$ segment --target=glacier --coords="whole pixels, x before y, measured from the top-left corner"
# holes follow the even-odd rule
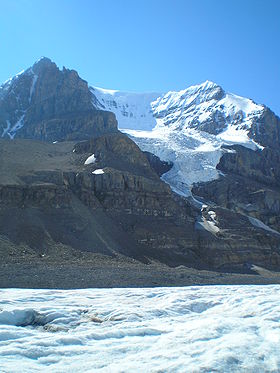
[[[263,148],[247,135],[254,121],[260,117],[264,110],[264,106],[256,104],[252,100],[228,93],[215,83],[207,81],[201,84],[193,86],[179,92],[171,91],[165,94],[153,93],[131,93],[94,87],[90,89],[96,98],[94,105],[101,110],[108,110],[114,112],[118,121],[119,129],[131,137],[143,151],[148,151],[156,155],[164,161],[173,161],[173,168],[162,176],[163,181],[167,182],[175,192],[184,196],[190,196],[193,183],[210,181],[219,177],[220,173],[216,168],[223,153],[230,150],[224,148],[225,145],[239,144],[254,150]]]
[[[0,372],[74,372],[78,371],[97,372],[221,372],[280,372],[280,356],[279,352],[280,334],[280,289],[280,285],[247,286],[196,286],[179,288],[97,289],[59,290],[0,289]]]

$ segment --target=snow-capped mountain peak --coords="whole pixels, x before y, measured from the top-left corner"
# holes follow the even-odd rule
[[[211,180],[219,177],[219,172],[216,167],[224,151],[222,145],[239,144],[254,149],[262,148],[254,139],[252,129],[258,126],[265,109],[264,105],[259,105],[248,99],[224,91],[222,87],[215,83],[208,80],[201,84],[195,85],[179,91],[170,91],[164,94],[150,93],[131,93],[94,88],[90,89],[97,99],[97,108],[115,112],[120,128],[130,136],[139,146],[143,151],[150,151],[165,161],[172,161],[174,165],[171,170],[162,176],[163,180],[169,183],[175,191],[184,195],[189,195],[192,183]]]
[[[96,87],[91,88],[92,92],[97,99],[95,105],[98,109],[112,111],[114,112],[119,123],[119,127],[138,130],[151,130],[162,125],[167,126],[173,129],[196,128],[215,135],[227,130],[229,126],[234,125],[241,130],[247,130],[251,128],[251,120],[262,114],[265,106],[256,104],[252,100],[235,95],[224,91],[222,87],[215,83],[208,80],[201,84],[191,86],[186,89],[178,91],[170,91],[164,94],[156,93],[136,93],[105,89]]]
[[[84,125],[89,127],[81,133],[81,137],[86,136],[84,133],[101,133],[104,131],[117,130],[117,125],[114,115],[95,110],[92,99],[93,97],[89,89],[87,82],[80,78],[76,71],[64,68],[60,70],[57,65],[48,58],[44,57],[37,61],[29,68],[3,84],[0,88],[0,137],[13,139],[17,137],[37,137],[48,141],[64,139],[67,133],[72,136],[75,130],[82,131],[80,125],[75,124],[74,118],[80,115],[87,115],[90,113],[94,116],[99,116],[104,117],[104,122],[99,122],[94,125],[88,121],[84,121]],[[46,122],[57,120],[56,125],[53,124],[48,126]],[[37,129],[41,126],[40,130]]]
[[[168,107],[176,106],[179,102],[183,106],[196,105],[223,97],[225,93],[221,87],[215,83],[210,81],[207,81],[201,84],[192,86],[188,88],[177,92],[175,91],[169,91],[161,98],[155,103],[153,105],[155,108],[160,101],[162,107],[160,107],[160,110],[165,109]],[[164,105],[166,103],[170,104],[168,106]]]
[[[238,125],[240,129],[250,129],[250,124],[247,120],[259,114],[263,111],[263,106],[256,104],[251,100],[225,92],[220,86],[207,80],[206,82],[199,85],[193,86],[178,92],[169,92],[164,95],[151,104],[155,118],[161,118],[160,125],[170,126],[175,129],[184,128],[197,128],[209,133],[216,134],[223,132],[229,126],[233,124]]]

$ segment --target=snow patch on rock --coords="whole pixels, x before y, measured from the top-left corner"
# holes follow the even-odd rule
[[[14,139],[15,136],[17,131],[23,127],[24,125],[24,120],[25,114],[23,114],[16,123],[11,129],[8,133],[11,139]]]
[[[84,163],[86,165],[92,164],[96,162],[96,159],[94,154],[93,154],[87,158]]]
[[[104,174],[104,170],[102,169],[97,169],[93,171],[92,174],[97,175],[99,175]]]
[[[32,96],[34,92],[36,84],[38,77],[38,75],[34,74],[32,81],[31,87],[30,88],[29,103],[31,103]]]

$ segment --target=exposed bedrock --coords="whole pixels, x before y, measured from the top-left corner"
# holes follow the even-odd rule
[[[226,153],[222,157],[217,167],[225,174],[218,179],[210,182],[194,186],[193,190],[194,194],[201,196],[207,201],[211,201],[218,205],[229,209],[258,219],[271,228],[280,232],[280,171],[279,166],[280,152],[275,149],[266,148],[255,152],[240,146],[233,146],[232,148],[235,152]]]
[[[84,139],[103,134],[117,131],[117,122],[114,114],[110,112],[96,109],[94,103],[96,99],[88,87],[87,82],[80,78],[76,71],[64,68],[61,71],[52,61],[44,57],[23,73],[13,79],[10,83],[6,83],[0,92],[0,136],[7,138],[26,138],[43,140],[48,141],[55,141]]]
[[[220,207],[209,207],[202,211],[194,206],[187,200],[173,193],[168,185],[162,182],[146,157],[134,143],[121,133],[104,135],[87,141],[78,142],[65,142],[54,144],[28,140],[1,141],[1,161],[0,170],[2,176],[0,190],[0,235],[19,245],[26,245],[40,254],[51,252],[54,257],[59,254],[60,244],[79,251],[89,251],[113,256],[119,253],[146,262],[153,259],[171,266],[184,265],[200,268],[227,269],[239,271],[248,270],[250,263],[273,268],[279,268],[279,248],[280,238],[276,233],[261,229],[254,225],[243,214]],[[93,163],[85,164],[86,159],[94,154],[95,158]],[[54,253],[53,247],[57,247],[57,254]]]

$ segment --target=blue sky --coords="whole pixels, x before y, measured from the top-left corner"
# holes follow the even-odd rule
[[[251,98],[260,103],[265,103],[280,116],[280,0],[104,0],[0,0],[0,29],[1,55],[0,83],[33,64],[40,56],[47,56],[59,65],[74,69],[92,85],[108,88],[135,91],[158,91],[179,90],[208,79],[220,84],[225,90]]]

